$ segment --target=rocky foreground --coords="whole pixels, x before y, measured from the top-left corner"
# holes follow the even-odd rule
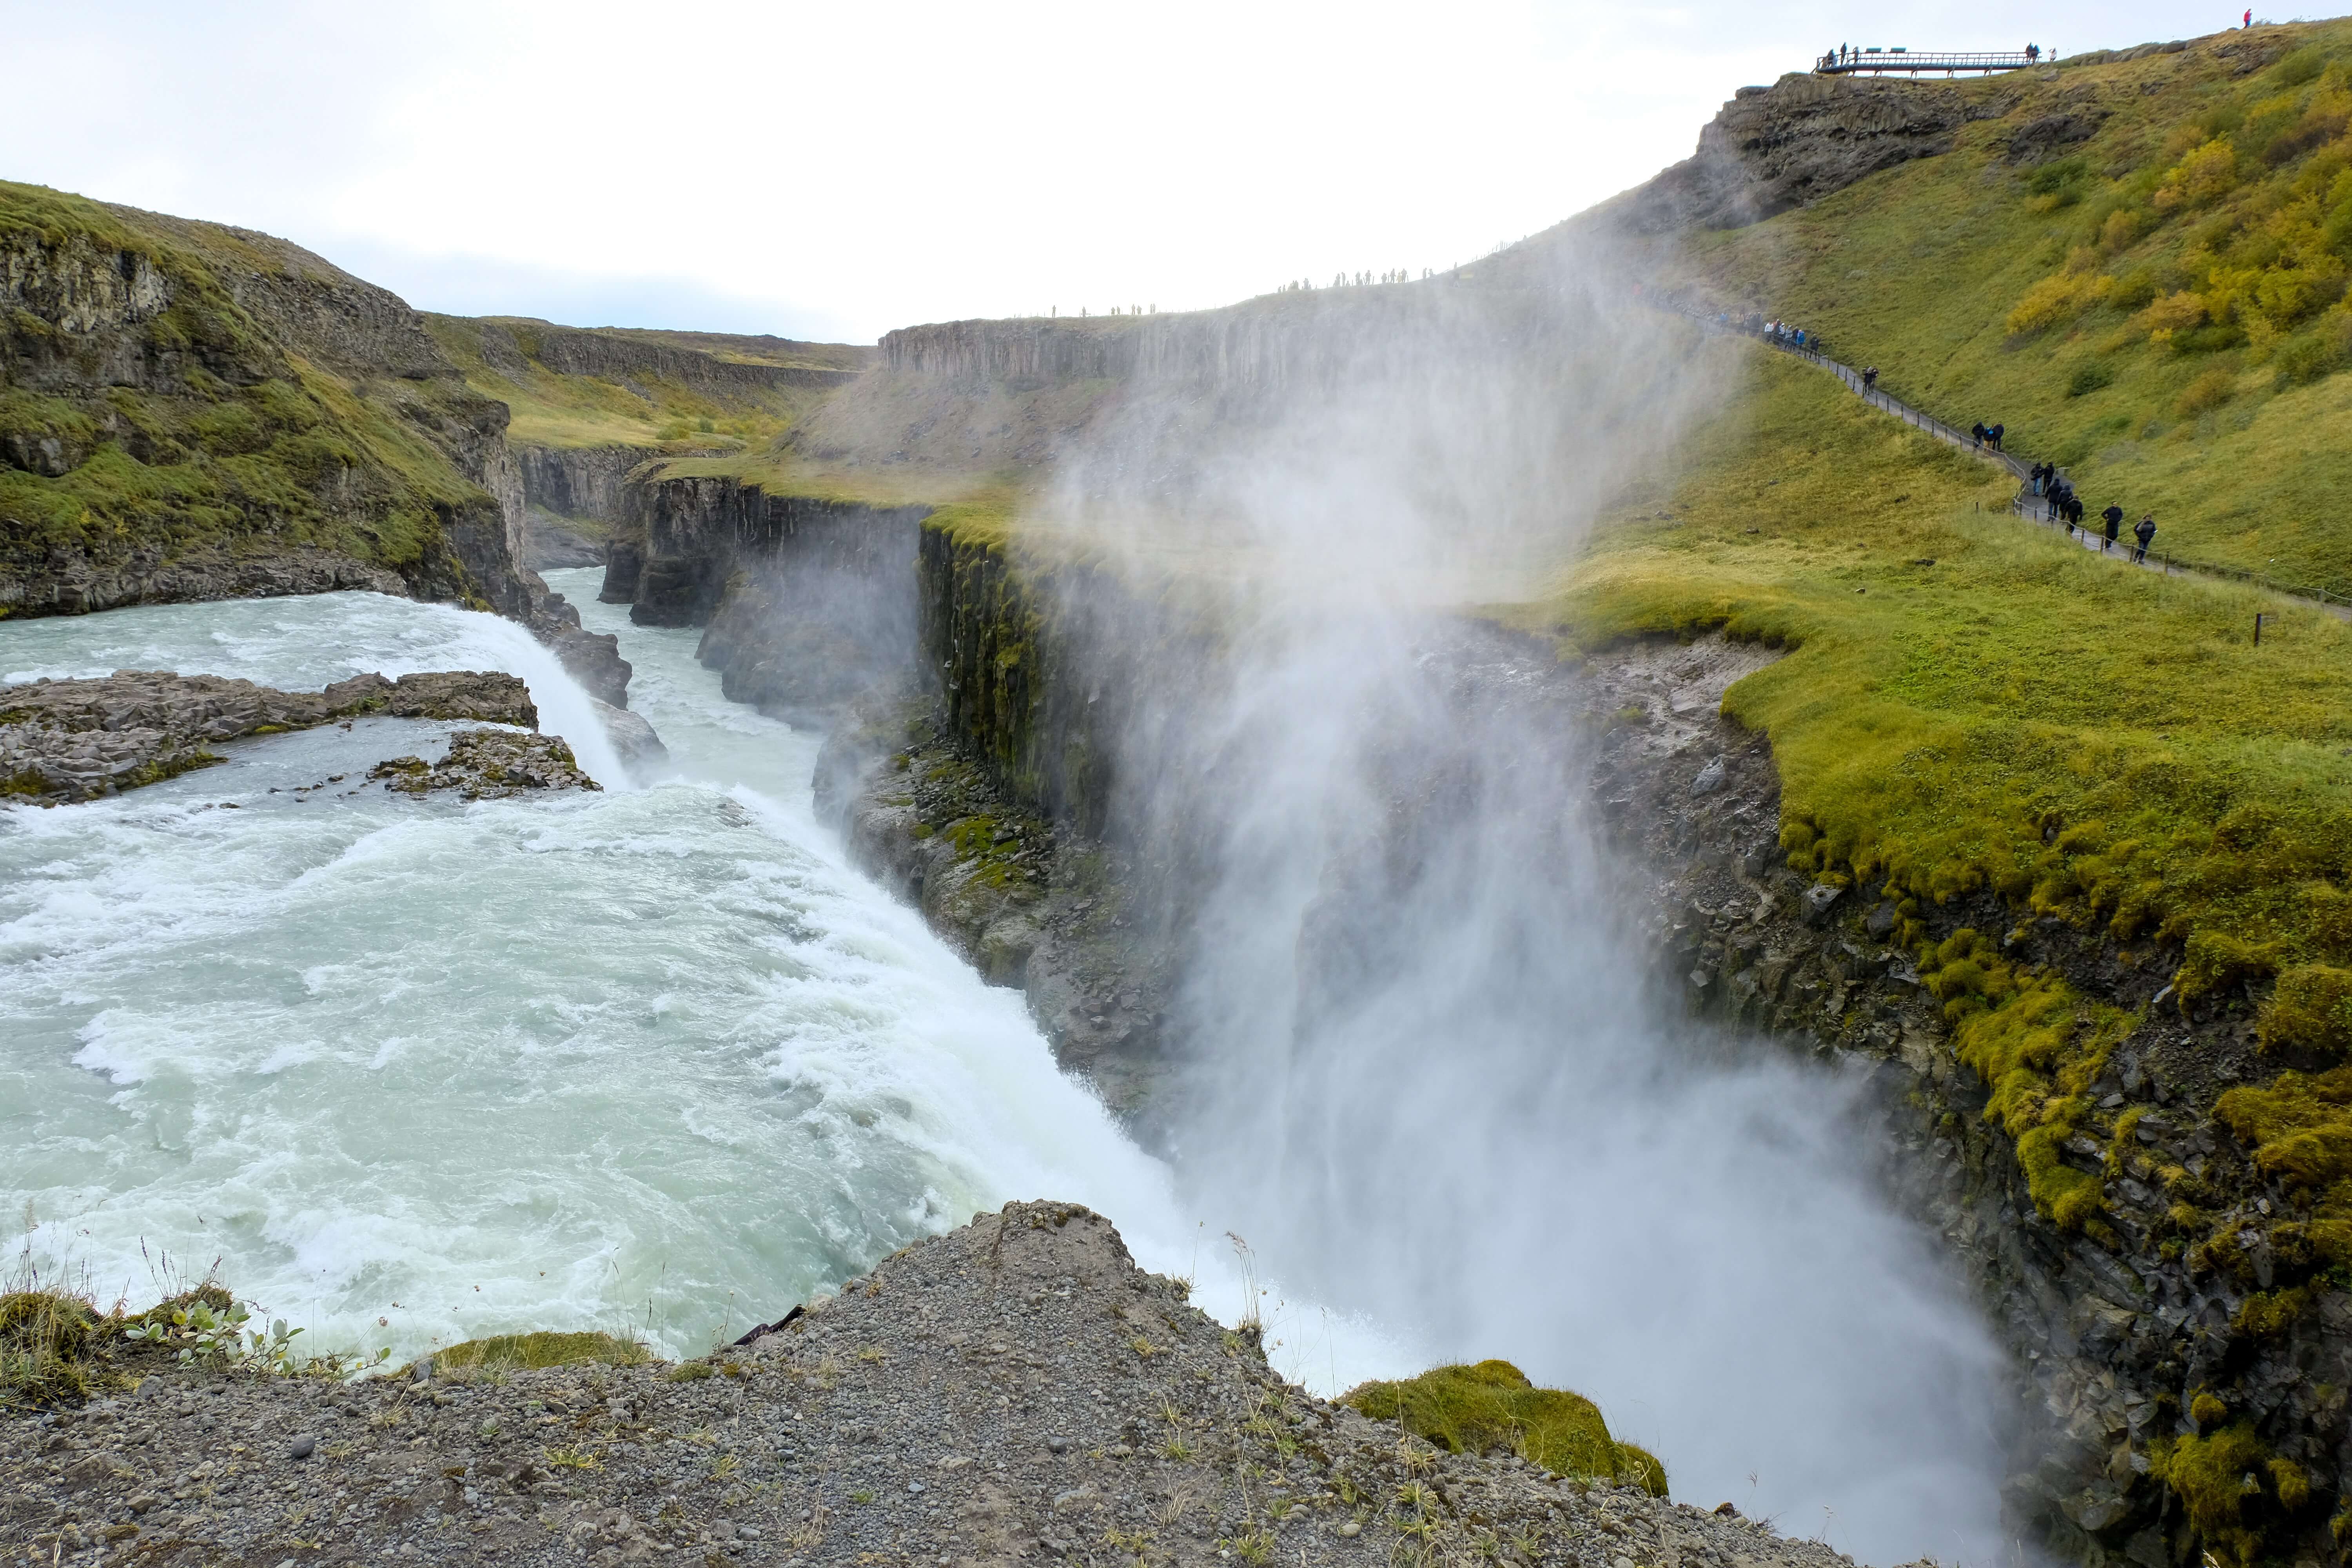
[[[1053,1558],[1087,1563],[1496,1562],[1593,1567],[1836,1565],[1846,1559],[1725,1510],[1710,1514],[1622,1488],[1558,1479],[1521,1460],[1450,1455],[1286,1384],[1268,1369],[1252,1337],[1227,1331],[1187,1302],[1183,1284],[1139,1271],[1109,1223],[1076,1205],[1028,1202],[909,1248],[735,1348],[683,1364],[583,1364],[488,1375],[430,1369],[354,1384],[167,1368],[79,1408],[0,1417],[0,1562],[68,1563],[992,1563]]]

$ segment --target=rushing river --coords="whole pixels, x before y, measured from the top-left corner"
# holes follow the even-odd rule
[[[1015,992],[985,986],[906,909],[851,868],[812,814],[808,784],[820,738],[729,703],[692,658],[698,633],[635,628],[594,599],[594,572],[553,574],[637,667],[631,699],[670,749],[666,775],[631,785],[591,721],[584,695],[519,627],[489,616],[363,594],[149,608],[0,626],[0,683],[142,668],[226,674],[299,690],[363,671],[501,668],[529,681],[547,730],[567,735],[605,793],[470,805],[393,797],[363,782],[373,762],[407,751],[435,756],[450,726],[383,720],[235,744],[231,763],[98,804],[0,815],[0,1186],[35,1222],[20,1258],[139,1304],[205,1272],[308,1329],[311,1346],[414,1353],[466,1337],[530,1328],[600,1328],[643,1337],[668,1354],[698,1353],[909,1243],[1013,1198],[1070,1198],[1111,1215],[1146,1266],[1199,1276],[1202,1303],[1230,1319],[1242,1303],[1220,1233],[1178,1213],[1164,1170],[1129,1142],[1086,1088],[1059,1074]],[[1318,1385],[1394,1367],[1393,1351],[1307,1313],[1276,1358]]]

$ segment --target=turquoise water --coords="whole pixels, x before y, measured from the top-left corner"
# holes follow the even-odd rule
[[[529,679],[546,729],[566,734],[607,792],[467,805],[394,798],[362,785],[368,763],[405,751],[432,755],[448,727],[382,721],[238,744],[230,764],[86,806],[0,811],[0,1190],[33,1224],[23,1256],[137,1304],[204,1272],[308,1329],[314,1346],[416,1352],[461,1338],[536,1326],[642,1334],[667,1354],[696,1353],[919,1238],[1016,1197],[1076,1199],[1112,1215],[1141,1258],[1242,1300],[1156,1163],[1128,1141],[1085,1087],[1061,1075],[1014,993],[984,985],[907,910],[850,868],[811,813],[807,785],[819,738],[727,702],[692,657],[696,633],[624,628],[635,707],[660,731],[673,759],[664,776],[632,784],[593,731],[583,695],[520,629],[495,618],[368,594],[146,609],[0,626],[0,681],[138,668],[225,673],[299,689],[366,669],[507,668]],[[1369,1365],[1324,1337],[1295,1343],[1321,1383]],[[555,575],[593,600],[593,573]]]

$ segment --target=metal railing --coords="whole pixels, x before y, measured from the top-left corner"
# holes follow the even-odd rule
[[[1812,336],[1801,347],[1786,332],[1775,334],[1727,313],[1710,313],[1672,301],[1654,299],[1652,302],[1694,321],[1706,332],[1747,337],[1830,372],[1872,405],[1936,437],[2003,465],[2021,483],[2021,492],[2011,500],[2011,514],[2053,529],[2067,529],[2063,521],[2051,516],[2046,500],[2031,490],[2032,464],[2007,451],[1999,450],[1868,384],[1861,373],[1830,356]],[[2249,570],[2190,559],[2150,548],[2142,552],[2136,539],[2126,536],[2108,542],[2102,529],[2080,525],[2068,531],[2087,548],[2111,559],[2164,574],[2236,582],[2315,605],[2343,618],[2352,619],[2352,595],[2305,584],[2285,583]]]
[[[2053,57],[2044,52],[2030,56],[2024,52],[1913,52],[1900,48],[1870,48],[1826,54],[1816,60],[1815,74],[1831,75],[1901,72],[1916,76],[1922,71],[1942,71],[1948,77],[1962,71],[1990,73],[2028,68]]]

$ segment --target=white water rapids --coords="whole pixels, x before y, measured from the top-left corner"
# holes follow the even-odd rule
[[[545,730],[565,735],[607,793],[465,805],[362,787],[372,763],[407,751],[436,756],[450,726],[383,720],[234,744],[231,763],[89,805],[0,812],[0,1188],[35,1221],[24,1257],[139,1305],[213,1268],[232,1289],[304,1327],[311,1348],[421,1353],[439,1342],[527,1329],[598,1328],[644,1338],[669,1355],[699,1353],[909,1243],[1015,1197],[1077,1200],[1111,1215],[1145,1267],[1195,1277],[1202,1305],[1233,1321],[1245,1289],[1218,1229],[1179,1214],[1165,1170],[1129,1142],[1087,1089],[1058,1073],[1017,992],[986,986],[908,910],[852,868],[813,816],[807,789],[819,739],[729,702],[692,658],[698,633],[630,627],[624,610],[593,605],[595,572],[552,574],[637,667],[631,699],[670,748],[669,776],[633,789],[593,726],[583,694],[520,628],[489,616],[363,594],[149,608],[0,626],[0,683],[141,668],[224,674],[300,690],[361,672],[500,668],[529,681]],[[1269,1324],[1277,1364],[1320,1388],[1404,1368],[1379,1336],[1297,1307]]]

